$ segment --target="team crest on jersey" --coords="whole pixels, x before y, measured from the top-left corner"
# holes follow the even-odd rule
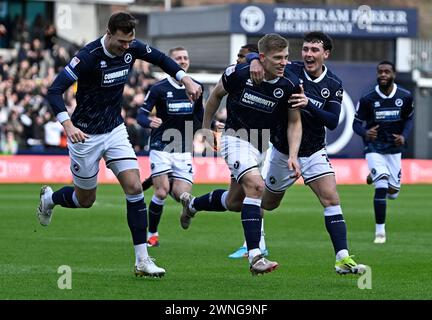
[[[74,163],[72,167],[74,168],[72,169],[76,172],[79,172],[80,168],[78,164],[76,163]]]
[[[80,61],[80,59],[76,57],[73,57],[71,60],[70,64],[69,64],[72,68],[76,68],[75,67]]]
[[[132,60],[132,55],[129,53],[128,53],[124,56],[124,60],[126,63],[130,63]]]
[[[173,98],[173,94],[172,91],[168,91],[166,95],[167,98]]]
[[[240,165],[240,162],[238,161],[236,161],[233,166],[234,166],[234,169],[238,169]]]
[[[330,90],[327,88],[323,88],[321,91],[321,96],[324,98],[328,98],[330,95]]]
[[[273,92],[274,97],[279,98],[281,98],[283,96],[284,92],[281,88],[276,88]]]
[[[403,105],[403,100],[399,98],[400,99],[396,99],[395,104],[398,108],[399,107]]]
[[[375,108],[380,107],[380,102],[379,101],[375,101],[374,104],[374,106]]]
[[[107,65],[106,61],[102,60],[100,62],[100,67],[102,68],[106,68],[107,66]]]

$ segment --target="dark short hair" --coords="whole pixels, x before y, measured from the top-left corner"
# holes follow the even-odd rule
[[[108,25],[108,30],[109,30],[111,34],[115,34],[117,30],[119,30],[126,34],[129,34],[134,31],[135,27],[136,27],[137,21],[130,13],[124,12],[119,12],[112,14],[109,20]]]
[[[249,44],[246,44],[241,47],[242,49],[246,49],[250,52],[254,52],[258,53],[258,47],[257,45],[252,43],[247,43]]]
[[[317,43],[322,43],[323,45],[324,50],[329,50],[330,52],[333,48],[333,41],[330,36],[322,32],[318,31],[314,31],[306,34],[305,35],[303,39],[304,42]]]
[[[379,62],[377,66],[377,70],[379,66],[382,65],[389,65],[393,68],[392,69],[394,73],[396,71],[394,63],[390,61],[384,60],[380,62]]]

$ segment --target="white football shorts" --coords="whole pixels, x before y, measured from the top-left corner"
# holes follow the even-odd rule
[[[82,143],[73,144],[68,140],[68,146],[71,163],[70,169],[73,175],[73,181],[75,185],[82,189],[90,190],[96,188],[97,184],[97,177],[99,170],[99,162],[103,157],[107,166],[117,177],[120,172],[131,169],[139,169],[137,158],[128,137],[126,126],[121,124],[108,133],[104,134],[97,134],[91,135]]]
[[[288,155],[281,153],[276,148],[272,147],[267,151],[271,153],[268,158],[269,164],[268,171],[266,175],[265,182],[266,188],[273,193],[279,193],[283,192],[293,184],[294,184],[297,179],[290,176],[293,175],[294,171],[288,169]],[[328,158],[326,150],[324,148],[307,157],[299,157],[299,162],[304,183],[307,184],[321,177],[329,175],[334,175],[334,171]]]
[[[263,164],[265,153],[262,153],[249,142],[239,138],[227,135],[223,135],[221,138],[221,155],[224,159],[230,170],[233,178],[238,182],[248,172],[255,168],[260,170],[262,164]]]
[[[401,153],[391,154],[367,153],[366,158],[373,182],[377,181],[384,177],[388,178],[388,184],[392,189],[399,190],[401,185]]]
[[[151,150],[150,153],[150,160],[151,176],[153,177],[165,174],[168,174],[170,178],[175,179],[183,180],[193,185],[193,178],[192,155],[190,152],[180,153],[171,153],[163,151]]]

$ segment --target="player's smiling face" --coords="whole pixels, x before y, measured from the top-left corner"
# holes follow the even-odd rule
[[[188,54],[188,51],[184,50],[176,50],[171,53],[171,58],[179,64],[182,69],[186,72],[187,72],[189,68],[190,62]]]
[[[308,74],[314,77],[318,77],[322,74],[324,61],[329,57],[330,51],[328,50],[324,50],[323,44],[320,40],[316,42],[304,42],[302,49],[302,56],[304,63],[306,71]]]
[[[391,65],[386,64],[382,64],[377,67],[377,81],[380,87],[385,88],[389,88],[393,83],[395,79],[395,73]]]
[[[107,34],[107,47],[108,51],[116,56],[120,56],[124,54],[124,53],[129,47],[131,43],[135,38],[135,31],[130,32],[132,33],[126,34],[120,30],[116,30],[116,31],[113,35],[108,29]]]
[[[263,65],[266,80],[271,80],[277,77],[282,77],[284,74],[284,69],[288,62],[288,47],[283,50],[279,51],[272,51],[267,54],[260,53],[260,60]]]

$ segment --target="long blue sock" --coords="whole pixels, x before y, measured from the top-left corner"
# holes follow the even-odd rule
[[[52,195],[52,199],[54,204],[69,208],[77,208],[73,200],[74,187],[68,186],[66,186],[55,192]]]
[[[198,211],[214,211],[223,212],[227,210],[223,205],[222,202],[222,196],[226,191],[227,190],[220,189],[216,189],[211,192],[200,197],[196,197],[193,202],[193,208],[197,210]]]
[[[147,212],[146,207],[143,196],[142,199],[134,202],[127,200],[127,219],[130,230],[132,235],[133,243],[135,245],[146,243],[147,239]]]
[[[386,213],[386,201],[387,189],[385,188],[377,188],[375,189],[374,202],[374,206],[375,218],[376,224],[383,224],[385,223]]]
[[[151,233],[155,233],[157,232],[163,210],[163,205],[164,201],[159,199],[154,196],[153,196],[152,200],[149,205],[149,232]]]
[[[261,234],[261,221],[262,219],[260,211],[261,200],[246,197],[243,202],[241,213],[241,218],[248,250],[259,249],[259,245]]]
[[[340,205],[335,205],[324,208],[324,212],[325,222],[326,228],[329,234],[334,248],[335,254],[344,249],[348,250],[347,239],[347,233],[346,224],[342,212]]]

